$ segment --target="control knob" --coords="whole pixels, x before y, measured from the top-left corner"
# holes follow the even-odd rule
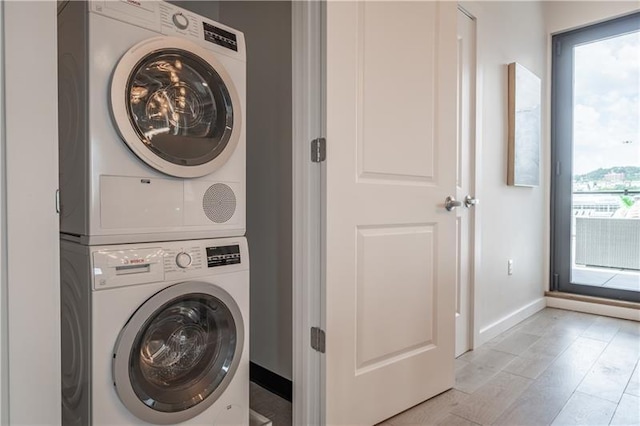
[[[192,261],[191,257],[188,253],[184,252],[180,252],[176,257],[176,263],[178,267],[182,268],[186,268],[190,266]]]
[[[186,29],[188,27],[189,23],[188,19],[182,14],[182,13],[178,12],[174,14],[173,13],[172,20],[176,27],[182,30]]]

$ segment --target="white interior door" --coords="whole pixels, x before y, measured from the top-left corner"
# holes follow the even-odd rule
[[[458,91],[457,117],[458,131],[457,136],[456,199],[462,201],[464,206],[456,209],[457,251],[456,286],[456,330],[455,353],[456,357],[471,349],[471,300],[473,237],[474,214],[475,208],[472,200],[465,204],[465,197],[474,197],[474,166],[475,118],[475,21],[462,10],[458,10],[458,37]]]
[[[455,195],[456,149],[456,3],[444,2],[327,2],[326,86],[327,100],[326,224],[325,259],[326,334],[325,407],[327,424],[372,425],[453,387],[454,377],[456,214],[443,208],[445,197]]]

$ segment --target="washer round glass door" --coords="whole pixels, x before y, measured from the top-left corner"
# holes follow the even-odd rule
[[[174,424],[190,419],[208,408],[224,391],[232,379],[241,358],[244,338],[244,326],[239,308],[231,296],[223,290],[210,284],[199,282],[188,282],[174,285],[155,294],[136,311],[121,332],[114,350],[113,367],[114,384],[121,400],[132,413],[144,421],[159,424]]]
[[[176,177],[194,177],[203,176],[214,171],[226,162],[238,143],[241,122],[240,103],[233,84],[224,67],[211,52],[187,40],[168,37],[160,37],[145,41],[135,46],[124,55],[115,69],[112,81],[111,98],[113,115],[121,136],[134,153],[149,165],[162,172]]]

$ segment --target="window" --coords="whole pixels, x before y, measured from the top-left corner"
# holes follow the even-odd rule
[[[552,91],[552,290],[640,302],[640,12],[624,17],[553,36]]]

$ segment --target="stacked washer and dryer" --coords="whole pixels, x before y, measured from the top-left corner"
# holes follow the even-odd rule
[[[243,33],[162,1],[102,1],[69,1],[58,9],[61,236],[62,388],[63,425],[130,425],[153,424],[244,425],[249,423],[249,258],[245,236],[245,122],[246,54]]]

